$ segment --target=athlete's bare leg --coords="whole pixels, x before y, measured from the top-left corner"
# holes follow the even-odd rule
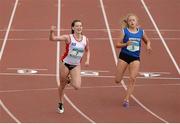
[[[76,90],[80,88],[81,88],[81,76],[80,75],[81,69],[80,65],[78,65],[70,71],[71,80],[71,84]]]
[[[61,62],[60,65],[60,86],[58,88],[59,93],[60,103],[63,103],[64,90],[67,83],[67,76],[69,75],[69,71],[67,67]]]
[[[132,93],[134,89],[135,81],[136,83],[136,78],[138,74],[140,66],[140,61],[134,61],[130,63],[129,66],[129,71],[130,75],[129,80],[129,84],[127,90],[127,92],[125,98],[126,101],[129,101],[129,98]]]
[[[125,71],[128,65],[126,62],[120,59],[119,60],[117,66],[117,70],[115,78],[115,83],[120,83],[123,77]]]

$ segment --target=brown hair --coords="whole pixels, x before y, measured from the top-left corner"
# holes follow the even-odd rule
[[[81,20],[75,19],[77,20],[73,20],[72,24],[71,22],[71,33],[74,34],[74,29],[73,31],[72,27],[74,27],[76,22],[81,22],[82,24]]]

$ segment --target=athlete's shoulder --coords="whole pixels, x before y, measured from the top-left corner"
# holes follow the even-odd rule
[[[122,28],[123,31],[128,31],[128,27],[123,27],[125,28]]]
[[[82,36],[86,38],[87,38],[86,35],[83,34]]]
[[[140,27],[138,29],[141,34],[144,35],[144,29]]]
[[[68,37],[73,37],[73,34],[68,34]]]
[[[71,40],[70,35],[71,34],[65,34],[63,35],[62,35],[66,40],[65,39],[66,43],[70,43]]]
[[[138,27],[139,32],[140,31],[144,31],[144,29],[140,27]]]
[[[81,36],[83,36],[83,40],[84,38],[87,42],[88,38],[84,35]]]
[[[122,32],[124,35],[128,33],[128,29],[129,28],[125,27],[123,29],[122,27]]]

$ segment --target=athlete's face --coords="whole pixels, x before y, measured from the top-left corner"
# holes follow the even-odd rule
[[[78,34],[81,34],[82,32],[83,26],[82,28],[82,23],[80,22],[76,22],[73,28],[74,32]]]
[[[129,16],[127,20],[127,22],[129,26],[129,27],[134,28],[136,28],[138,24],[136,16]]]

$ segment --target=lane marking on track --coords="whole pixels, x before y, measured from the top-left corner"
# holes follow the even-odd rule
[[[105,70],[81,70],[81,72],[99,72],[106,73],[110,71]]]
[[[38,71],[46,71],[49,69],[40,69],[36,68],[38,69],[34,68],[35,69],[27,68],[7,68],[7,70],[16,70],[17,74],[20,74],[29,75],[38,73]]]
[[[99,73],[108,73],[109,71],[93,70],[81,70],[81,76],[91,77],[95,77],[99,76]]]
[[[57,42],[57,51],[56,55],[57,53],[56,59],[57,57],[56,62],[56,77],[57,85],[60,86],[60,80],[59,73],[60,75],[59,69],[60,71],[59,67],[60,69],[60,61],[59,63],[60,59],[60,42]],[[67,101],[76,111],[90,122],[93,123],[95,123],[95,121],[93,120],[84,113],[76,106],[75,105],[68,97],[65,93],[64,96],[64,97]],[[57,27],[57,36],[60,36],[60,28],[61,14],[61,0],[58,0],[58,12]]]
[[[5,46],[7,42],[8,37],[10,30],[14,17],[16,10],[19,0],[16,0],[14,6],[13,11],[12,11],[8,26],[7,31],[6,31],[2,46],[1,50],[0,51],[0,62],[2,58],[2,57],[5,47]],[[8,109],[3,103],[0,99],[0,104],[7,114],[17,123],[21,123]]]
[[[29,29],[25,28],[27,29],[10,29],[11,32],[36,32],[34,31],[41,32],[42,30],[42,32],[46,31],[44,32],[49,32],[49,29]],[[83,29],[83,31],[105,31],[108,29],[98,28],[92,28],[90,29],[86,28],[88,29]],[[180,32],[180,29],[161,29],[158,31],[165,32]],[[147,31],[150,32],[156,32],[156,30],[154,29],[144,29],[147,33]],[[112,31],[118,31],[118,32],[121,30],[117,29],[113,28],[115,29],[109,29]],[[0,33],[1,32],[7,31],[7,29],[0,29]],[[70,29],[61,29],[61,31],[70,31]]]
[[[103,0],[100,0],[101,7],[104,19],[108,33],[109,40],[111,45],[111,47],[113,54],[115,62],[116,66],[118,61],[117,57],[113,42],[111,34],[109,25],[106,14],[104,7]],[[156,114],[149,109],[144,105],[137,99],[132,95],[130,96],[143,108],[152,115],[157,118],[163,122],[168,123],[167,121]],[[123,80],[121,82],[124,88],[127,89],[127,88]]]
[[[37,70],[48,71],[48,69],[40,68],[34,68],[25,67],[21,68],[7,68],[7,70],[17,70],[26,69]]]
[[[145,77],[145,78],[158,77],[159,77],[164,74],[165,76],[165,74],[168,75],[171,73],[167,72],[139,72],[140,75]]]
[[[10,38],[6,40],[11,41],[27,41],[25,42],[34,41],[39,41],[50,40],[47,38]],[[97,38],[99,37],[95,38],[97,37],[93,38],[89,37],[89,39],[93,41],[96,40],[100,41],[102,40],[106,40],[110,39],[108,37],[104,37],[100,38],[102,37]],[[170,38],[167,38],[169,37],[163,39],[168,40],[180,40],[180,38],[172,38],[174,37]],[[148,38],[151,40],[160,40],[160,38]],[[111,38],[114,40],[119,40],[119,38]],[[0,41],[2,40],[4,39],[0,39]]]
[[[11,16],[9,22],[7,30],[5,34],[5,36],[3,42],[2,47],[0,51],[0,62],[5,48],[5,46],[7,42],[8,37],[10,30],[14,17],[16,10],[19,0],[16,0],[14,6]]]
[[[12,93],[21,92],[25,92],[40,91],[53,91],[59,89],[57,88],[41,88],[37,89],[26,89],[22,90],[24,89],[20,90],[1,90],[0,93]],[[173,83],[175,84],[169,83],[170,84],[166,83],[168,84],[136,84],[135,87],[144,87],[148,86],[146,87],[152,86],[156,86],[154,87],[161,86],[180,86],[180,84],[178,83]],[[102,89],[107,88],[124,88],[123,86],[117,85],[108,85],[110,86],[106,85],[108,86],[83,86],[82,89],[93,89],[98,88]],[[67,87],[67,90],[73,90],[75,89],[71,87]]]
[[[81,76],[99,76],[99,72],[91,71],[81,71]]]
[[[20,69],[16,71],[18,72],[16,73],[21,74],[35,74],[39,72],[37,70],[27,69]]]
[[[55,74],[42,74],[44,73],[38,74],[34,74],[30,73],[28,74],[24,73],[20,74],[16,73],[0,73],[1,76],[39,76],[50,77],[54,77],[57,75]],[[147,79],[151,80],[149,79],[154,80],[180,80],[180,78],[176,77],[155,77],[151,76],[147,78],[148,77],[143,76],[145,77],[139,77],[138,75],[137,79]],[[82,77],[89,78],[113,78],[116,76],[107,75],[103,75],[105,76],[101,75],[97,75],[99,76],[93,75],[89,75],[91,76],[84,74],[86,75],[81,75]],[[126,79],[130,77],[128,76],[124,76],[125,77],[122,77]]]
[[[51,77],[55,77],[57,75],[55,74],[43,74],[29,73],[0,73],[0,75],[13,76],[42,76]]]
[[[165,41],[162,35],[161,34],[159,29],[157,25],[152,16],[152,15],[148,9],[147,5],[145,4],[144,0],[141,0],[141,2],[143,6],[145,9],[145,10],[149,17],[157,32],[165,48],[173,63],[179,75],[180,73],[180,67],[179,69],[178,65],[175,60],[172,54]]]
[[[2,107],[11,118],[17,123],[21,123],[9,110],[0,99],[0,104]]]

